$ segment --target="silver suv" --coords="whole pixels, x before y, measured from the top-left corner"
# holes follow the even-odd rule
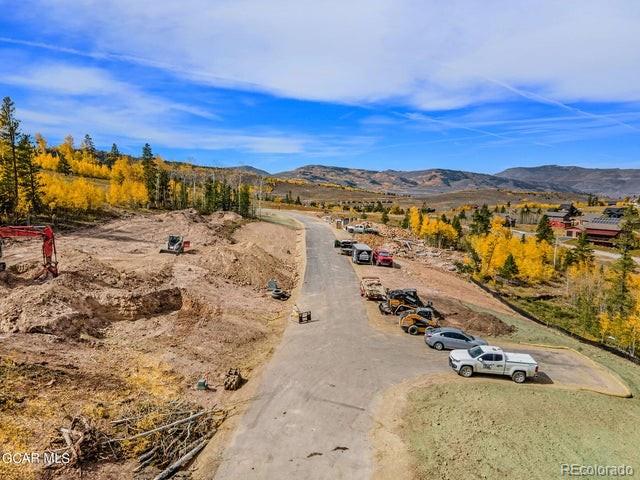
[[[457,328],[445,327],[440,327],[425,331],[425,343],[429,346],[437,350],[450,349],[468,349],[480,345],[487,345],[487,342],[483,339],[471,335]]]

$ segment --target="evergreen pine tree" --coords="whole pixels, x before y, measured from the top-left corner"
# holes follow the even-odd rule
[[[389,221],[389,217],[387,209],[383,210],[381,217],[381,221],[385,226]]]
[[[615,261],[611,268],[612,276],[608,293],[608,310],[613,315],[619,314],[623,317],[627,316],[636,303],[631,293],[630,282],[630,277],[637,269],[636,263],[631,255],[631,250],[635,247],[636,241],[635,239],[634,228],[638,221],[637,212],[632,208],[627,210],[619,238],[618,248],[621,254],[620,258]]]
[[[232,208],[232,191],[231,187],[224,178],[220,186],[220,209],[224,211],[230,211]]]
[[[406,229],[409,228],[410,220],[410,216],[409,211],[406,211],[402,221],[401,223],[401,227]]]
[[[39,166],[34,163],[34,157],[35,149],[28,135],[21,135],[17,148],[17,156],[19,176],[19,185],[23,193],[27,209],[29,213],[36,213],[40,211],[42,206],[41,195],[41,186],[38,178]]]
[[[58,159],[57,171],[65,175],[70,175],[72,172],[71,166],[70,166],[69,162],[64,154],[60,153],[59,152]]]
[[[507,279],[511,279],[517,276],[519,272],[519,270],[515,261],[513,254],[509,253],[504,263],[499,272],[501,276]]]
[[[113,143],[110,152],[107,154],[106,159],[106,165],[110,167],[109,168],[113,167],[114,163],[117,161],[120,156],[120,153],[116,143]]]
[[[158,179],[157,183],[159,204],[160,207],[165,208],[168,206],[170,195],[170,181],[169,172],[164,169],[158,169]]]
[[[155,201],[156,195],[157,169],[151,147],[148,143],[145,143],[142,152],[142,162],[144,179],[148,194],[149,200],[151,202]],[[185,206],[186,208],[186,201]]]
[[[452,226],[456,231],[458,235],[458,237],[462,237],[463,231],[459,216],[455,215],[453,218],[452,222]]]
[[[483,204],[481,208],[473,212],[472,218],[472,222],[470,228],[472,233],[478,235],[483,235],[489,233],[491,222],[492,214],[486,204]]]
[[[594,259],[594,250],[589,241],[588,240],[586,233],[583,232],[578,238],[575,249],[573,249],[571,253],[573,258],[575,262],[583,263],[590,266],[593,265]]]
[[[81,147],[84,152],[90,156],[95,158],[96,154],[96,150],[92,137],[88,134],[87,133],[84,137]]]
[[[2,157],[1,165],[2,171],[0,177],[0,207],[4,213],[14,213],[18,200],[18,192],[17,143],[20,135],[19,128],[19,122],[15,117],[15,106],[10,97],[5,97],[0,108],[0,154]]]
[[[239,187],[238,196],[238,212],[241,216],[245,217],[249,217],[251,214],[251,210],[250,189],[249,185],[244,184]]]
[[[635,304],[629,284],[630,276],[636,269],[636,265],[631,255],[629,250],[623,250],[620,258],[611,267],[612,276],[607,297],[608,299],[607,304],[609,312],[614,315],[618,314],[624,317],[629,313]]]
[[[549,219],[546,215],[542,215],[538,224],[536,231],[536,237],[538,242],[545,241],[552,244],[555,240],[555,236],[553,230],[550,225]]]

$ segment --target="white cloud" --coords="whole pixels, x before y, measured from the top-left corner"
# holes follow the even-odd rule
[[[348,103],[389,102],[406,103],[424,110],[450,109],[490,101],[498,101],[518,97],[518,91],[530,92],[562,102],[589,101],[627,102],[640,99],[640,32],[640,3],[632,0],[484,1],[356,0],[352,1],[282,0],[187,0],[179,2],[112,0],[36,0],[22,3],[28,10],[48,13],[51,33],[70,32],[93,42],[87,52],[155,66],[202,83],[262,90],[287,97]],[[515,92],[504,86],[518,87]]]
[[[30,96],[18,106],[18,116],[22,121],[26,131],[43,133],[60,139],[70,133],[79,138],[87,132],[93,133],[97,144],[107,145],[114,141],[138,145],[147,142],[159,147],[210,150],[224,150],[231,149],[249,153],[286,155],[303,154],[310,156],[335,156],[362,151],[376,140],[367,136],[344,136],[310,135],[247,127],[242,129],[223,128],[215,114],[192,105],[180,103],[146,93],[135,86],[115,78],[108,72],[98,68],[58,63],[22,68],[15,66],[11,74],[0,74],[0,83],[28,89]],[[185,121],[185,114],[197,116],[205,120],[198,122]]]
[[[0,83],[71,95],[105,95],[126,93],[132,90],[129,86],[112,78],[109,74],[100,69],[62,64],[51,64],[21,69],[17,72],[13,69],[9,72],[0,75]]]

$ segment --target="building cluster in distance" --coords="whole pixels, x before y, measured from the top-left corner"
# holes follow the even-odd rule
[[[584,233],[592,244],[610,247],[615,246],[615,243],[622,229],[621,225],[624,214],[624,207],[618,207],[612,206],[605,208],[602,213],[588,213],[583,215],[571,204],[562,204],[557,211],[548,211],[544,213],[549,219],[550,225],[555,228],[564,228],[568,237],[577,237]]]

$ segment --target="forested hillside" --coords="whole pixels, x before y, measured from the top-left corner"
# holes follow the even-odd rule
[[[251,187],[235,178],[232,185],[227,176],[216,175],[211,169],[185,164],[173,164],[154,154],[148,143],[143,146],[139,159],[121,154],[115,142],[108,153],[97,150],[90,135],[86,134],[78,147],[69,134],[60,145],[50,145],[44,137],[37,133],[33,136],[21,130],[20,121],[16,118],[14,102],[7,96],[3,101],[0,113],[0,214],[6,220],[25,220],[41,214],[96,212],[110,207],[176,209],[193,207],[205,213],[216,210],[233,210],[244,216],[251,215]]]

